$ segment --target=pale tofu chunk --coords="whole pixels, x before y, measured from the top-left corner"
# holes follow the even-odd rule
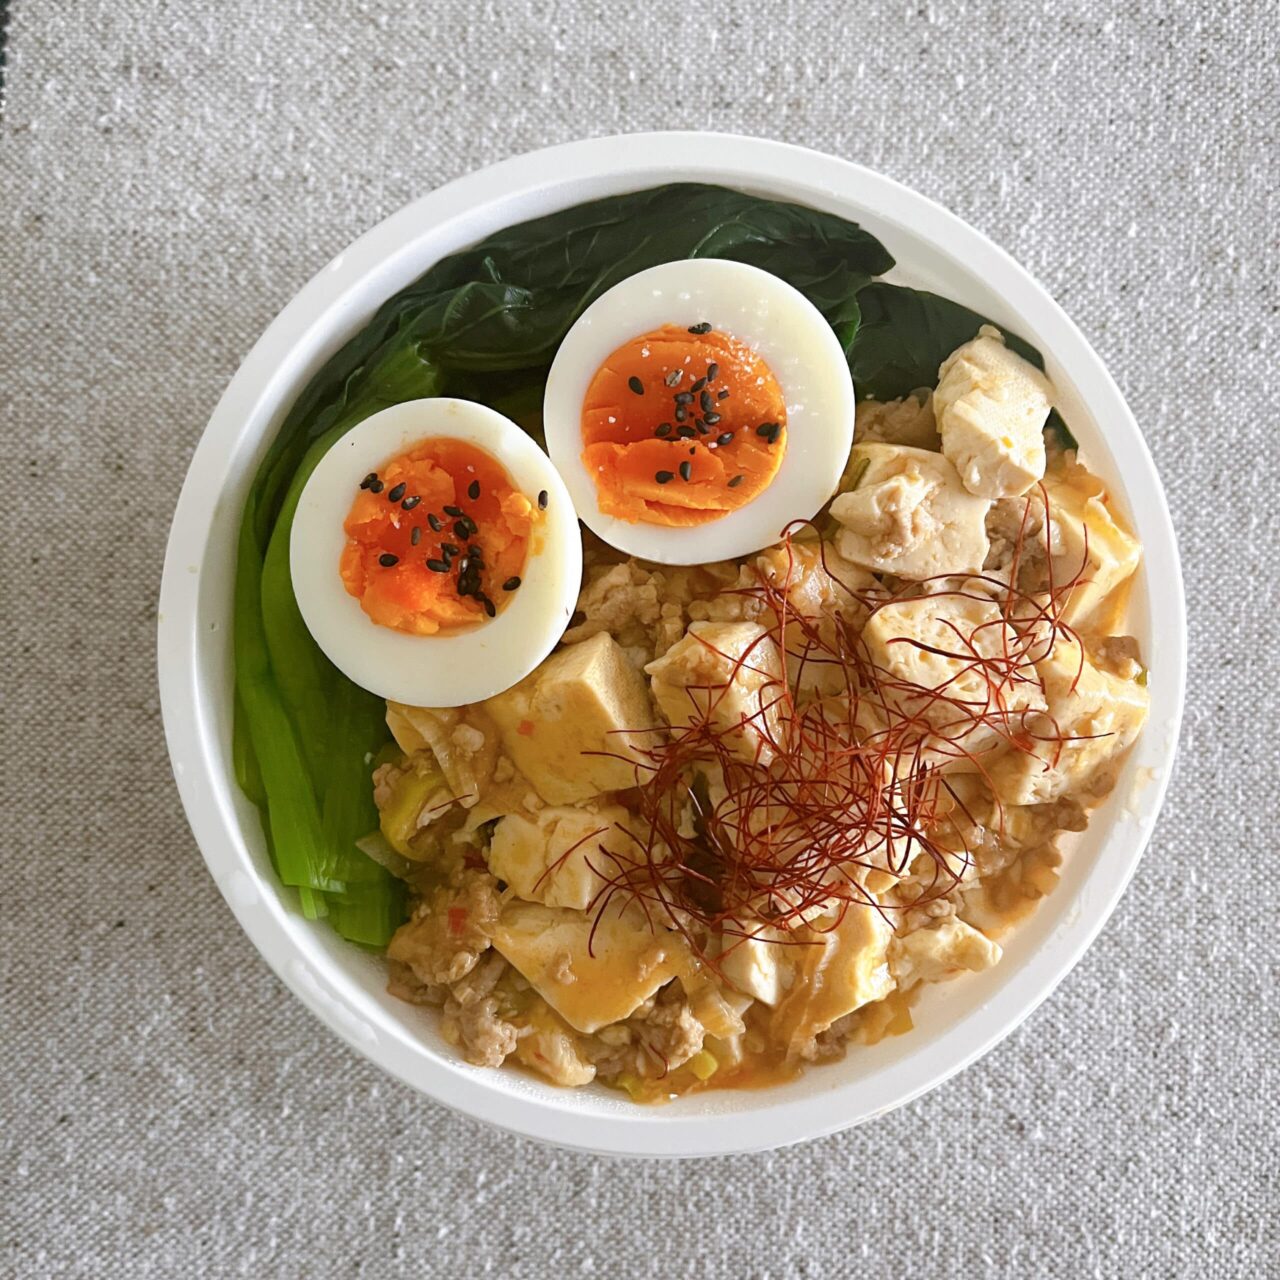
[[[992,326],[982,326],[977,337],[957,349],[941,365],[933,403],[943,454],[953,463],[966,488],[977,496],[992,499],[1023,494],[1044,476],[1046,463],[1043,428],[1052,405],[1052,385],[1044,374],[1005,345],[1002,334]]]
[[[644,670],[650,675],[653,695],[669,722],[677,729],[700,723],[710,725],[741,759],[767,764],[773,760],[780,733],[779,705],[786,692],[781,655],[766,628],[755,622],[693,622],[681,640]]]
[[[1013,733],[1021,724],[1025,713],[1045,707],[1037,669],[1030,661],[1010,672],[987,667],[983,661],[1017,650],[1018,638],[993,601],[957,593],[897,601],[876,609],[862,630],[869,659],[892,681],[886,683],[885,697],[903,712],[928,723],[931,749],[959,760],[988,751],[999,744],[1002,730]]]
[[[687,949],[677,933],[667,930],[653,930],[640,911],[607,909],[598,922],[589,914],[514,900],[505,905],[493,932],[493,945],[550,1005],[574,1029],[588,1034],[627,1017],[687,965]]]
[[[481,704],[498,727],[505,752],[546,803],[561,805],[578,803],[607,791],[631,788],[643,779],[644,751],[655,743],[652,729],[657,720],[643,676],[606,632],[553,654],[519,684]]]
[[[1088,623],[1107,630],[1117,619],[1097,617],[1099,609],[1135,573],[1141,558],[1141,544],[1122,526],[1106,503],[1103,484],[1081,468],[1069,468],[1063,476],[1047,477],[1044,484],[1049,500],[1053,580],[1059,586],[1079,577],[1062,607],[1062,621],[1076,628]]]
[[[1150,711],[1148,690],[1134,678],[1123,678],[1097,667],[1076,641],[1063,637],[1057,641],[1051,654],[1036,664],[1047,700],[1047,716],[1029,721],[1029,735],[1043,734],[1047,742],[1028,737],[1026,750],[1012,749],[991,764],[989,772],[995,794],[1007,805],[1043,804],[1094,782],[1096,791],[1106,791],[1111,781],[1098,775],[1134,742]]]
[[[900,989],[906,991],[918,984],[951,979],[966,971],[977,972],[993,967],[1001,958],[1002,950],[999,945],[957,917],[950,917],[936,924],[893,939],[889,948],[890,967]]]
[[[634,851],[634,843],[619,827],[631,820],[627,810],[617,805],[602,805],[597,808],[546,806],[530,819],[515,813],[502,818],[494,829],[488,856],[489,870],[523,899],[551,906],[586,910],[606,883],[596,869],[613,869],[607,853],[600,850]]]
[[[979,572],[990,549],[985,524],[990,501],[969,493],[952,464],[940,454],[908,447],[874,443],[855,446],[850,455],[850,475],[857,487],[834,498],[829,511],[842,527],[836,539],[836,549],[843,558],[871,570],[918,581],[936,576]]]
[[[798,970],[796,980],[776,1008],[771,1020],[771,1037],[787,1047],[789,1057],[813,1057],[815,1038],[838,1020],[866,1004],[884,998],[895,986],[888,965],[888,947],[893,931],[877,911],[868,906],[849,905],[842,920],[824,932],[821,921],[804,936],[811,945],[796,946]]]
[[[771,1007],[775,1007],[792,984],[802,949],[780,944],[781,934],[775,930],[760,930],[755,936],[741,939],[730,937],[724,938],[724,950],[719,960],[720,971],[725,979],[739,991]]]

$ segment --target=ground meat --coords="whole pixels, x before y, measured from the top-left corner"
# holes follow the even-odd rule
[[[931,390],[922,388],[903,398],[887,402],[863,401],[857,405],[856,415],[855,438],[859,443],[880,442],[934,450],[939,449],[941,444],[933,411]]]
[[[1142,671],[1139,645],[1135,636],[1104,636],[1091,645],[1091,655],[1096,665],[1122,679],[1135,679]]]
[[[642,1020],[631,1019],[640,1049],[639,1059],[640,1073],[649,1076],[660,1076],[682,1064],[701,1050],[706,1030],[693,1013],[679,983],[673,982],[664,987]]]
[[[578,599],[578,611],[584,615],[583,620],[565,631],[563,643],[572,644],[587,640],[602,632],[609,632],[623,648],[638,647],[650,652],[652,645],[652,633],[661,616],[662,576],[644,570],[632,559],[624,563],[590,570]]]
[[[435,889],[423,897],[406,923],[396,932],[387,948],[388,959],[408,967],[418,984],[445,986],[454,983],[472,970],[481,956],[490,946],[490,934],[500,912],[496,880],[486,872],[460,868],[450,884]]]
[[[986,530],[990,545],[984,568],[984,574],[1007,581],[1013,566],[1014,555],[1018,552],[1018,589],[1029,593],[1044,590],[1048,584],[1044,518],[1045,506],[1037,490],[1033,490],[1029,496],[1000,499],[992,504],[986,519]]]
[[[395,786],[407,771],[390,763],[386,763],[377,767],[372,774],[373,788],[373,800],[380,811],[389,804],[393,796]]]
[[[477,1066],[498,1066],[515,1050],[518,1038],[517,1027],[499,1015],[499,1002],[492,992],[508,966],[502,955],[494,953],[454,984],[445,1002],[441,1023],[446,1038],[462,1047],[468,1061]]]

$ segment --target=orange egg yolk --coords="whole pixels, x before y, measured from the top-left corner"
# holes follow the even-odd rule
[[[358,599],[365,614],[377,624],[414,635],[434,635],[471,627],[496,615],[518,589],[541,504],[518,491],[503,466],[488,453],[465,441],[449,437],[423,440],[363,479],[343,526],[347,537],[339,568],[346,590]]]
[[[582,411],[583,462],[596,484],[600,511],[625,521],[689,527],[714,521],[750,502],[768,486],[781,464],[786,446],[786,411],[782,390],[767,363],[745,344],[704,324],[687,328],[669,325],[631,340],[613,352],[595,374],[588,389]]]

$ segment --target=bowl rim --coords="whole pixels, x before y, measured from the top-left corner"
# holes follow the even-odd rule
[[[693,1157],[767,1149],[831,1134],[904,1105],[958,1073],[1011,1033],[1063,980],[1101,931],[1137,868],[1168,786],[1182,716],[1186,674],[1186,617],[1176,540],[1163,489],[1137,423],[1100,358],[1051,296],[1003,250],[957,216],[900,183],[844,159],[789,144],[730,134],[676,132],[627,134],[566,143],[513,157],[450,182],[408,204],[361,236],[311,279],[268,326],[233,376],[197,444],[174,512],[161,583],[157,637],[161,708],[171,763],[191,830],[219,889],[252,942],[285,985],[337,1035],[383,1069],[441,1103],[513,1133],[596,1154]],[[1108,423],[1107,441],[1129,511],[1140,514],[1147,576],[1161,636],[1161,738],[1147,754],[1145,786],[1134,790],[1123,847],[1089,875],[1089,911],[1079,911],[1036,947],[1007,986],[939,1038],[943,1052],[913,1054],[904,1067],[775,1104],[766,1090],[747,1112],[671,1115],[664,1109],[634,1107],[590,1115],[574,1104],[575,1090],[509,1090],[496,1078],[504,1074],[447,1063],[401,1034],[375,1035],[351,986],[336,983],[298,941],[284,897],[254,867],[230,797],[235,782],[214,767],[201,660],[200,583],[216,521],[228,519],[223,493],[234,461],[252,445],[260,456],[290,402],[319,363],[353,330],[341,307],[374,283],[386,284],[383,298],[410,279],[401,274],[418,248],[466,222],[473,230],[440,253],[473,241],[488,231],[479,215],[520,193],[543,200],[581,181],[609,182],[613,192],[657,184],[687,173],[703,173],[704,180],[770,191],[803,203],[807,192],[862,219],[870,208],[988,282],[1020,319],[1035,315],[1034,335],[1053,366],[1066,368],[1093,420]],[[580,195],[545,207],[563,207],[587,197]]]

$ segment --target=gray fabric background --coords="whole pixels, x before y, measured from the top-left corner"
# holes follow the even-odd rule
[[[737,4],[390,3],[385,0],[15,0],[7,113],[0,125],[0,397],[3,402],[0,675],[3,684],[0,1274],[19,1276],[844,1276],[1248,1277],[1277,1274],[1277,680],[1277,369],[1277,16],[1269,3]],[[782,137],[861,160],[939,199],[1015,254],[1071,312],[1114,371],[1150,439],[1176,514],[1191,599],[1191,697],[1176,780],[1150,853],[1105,935],[1055,997],[990,1057],[932,1095],[861,1130],[776,1155],[631,1166],[543,1149],[460,1119],[384,1078],[342,1046],[290,998],[239,932],[198,858],[169,777],[154,683],[155,599],[169,515],[190,454],[219,393],[259,331],[307,278],[358,233],[424,190],[491,160],[580,135],[661,127],[713,128]]]

